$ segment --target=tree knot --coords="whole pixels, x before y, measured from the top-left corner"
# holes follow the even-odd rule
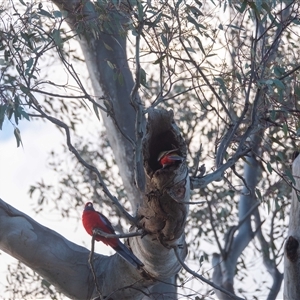
[[[298,256],[297,252],[299,245],[299,243],[297,239],[296,239],[292,236],[290,236],[287,241],[285,246],[286,252],[288,258],[291,262],[295,262],[297,260]]]

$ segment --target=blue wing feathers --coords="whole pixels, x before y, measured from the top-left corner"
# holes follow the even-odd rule
[[[144,265],[124,244],[119,241],[117,247],[114,248],[114,250],[128,262],[134,266],[134,267],[138,268]]]

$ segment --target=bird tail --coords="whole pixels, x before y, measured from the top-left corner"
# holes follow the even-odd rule
[[[145,265],[130,251],[124,244],[119,241],[116,247],[114,247],[114,250],[122,257],[128,262],[134,266],[134,267],[138,269],[143,266]]]
[[[178,155],[170,155],[167,157],[171,160],[177,161],[181,161],[181,163],[184,159],[184,158]]]

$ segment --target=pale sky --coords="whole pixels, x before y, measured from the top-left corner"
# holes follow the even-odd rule
[[[33,212],[32,207],[36,200],[30,198],[28,192],[30,185],[34,184],[42,178],[46,182],[55,182],[57,174],[46,167],[48,155],[52,149],[59,149],[60,145],[64,140],[62,134],[51,124],[40,122],[29,122],[25,120],[20,125],[23,147],[17,148],[16,140],[13,134],[13,127],[9,122],[5,122],[3,129],[0,133],[0,198],[31,217],[41,224],[50,228],[65,236],[68,240],[88,248],[90,247],[90,237],[82,227],[81,220],[77,221],[73,219],[62,219],[59,212],[48,214],[44,212],[37,214]],[[7,264],[15,260],[0,250],[0,293],[1,297],[5,297],[5,286],[6,284],[5,273],[7,269]],[[96,247],[96,251],[104,254],[111,254],[114,252],[110,248],[101,243],[97,243]]]
[[[62,219],[59,212],[48,214],[44,212],[38,215],[33,212],[32,207],[35,200],[30,198],[28,193],[30,185],[34,184],[42,179],[46,182],[56,182],[57,178],[57,174],[46,167],[48,155],[53,148],[57,152],[62,151],[61,144],[65,143],[64,136],[51,124],[43,122],[29,122],[25,120],[20,122],[20,128],[23,146],[17,148],[16,141],[13,132],[13,126],[6,120],[0,135],[0,197],[6,202],[23,212],[27,214],[38,222],[56,231],[64,236],[71,241],[88,248],[90,247],[90,237],[83,228],[80,220],[68,219]],[[0,294],[4,299],[4,295],[6,281],[5,276],[5,272],[7,268],[7,264],[13,261],[11,257],[0,251]],[[96,251],[103,254],[111,254],[114,252],[101,243],[97,243],[96,247]],[[58,63],[51,70],[47,69],[47,73],[51,73],[57,79],[58,74],[62,73]],[[80,72],[82,76],[87,76],[87,71],[81,66]],[[99,126],[99,123],[89,123],[88,126]],[[259,280],[268,280],[268,278],[261,278],[260,274],[256,279]],[[196,285],[204,285],[194,280],[194,289]],[[251,289],[256,288],[252,282]],[[201,251],[206,246],[201,245]],[[281,295],[276,299],[283,299]],[[254,257],[245,257],[251,260]],[[96,116],[94,122],[98,122]],[[197,265],[193,269],[197,271]],[[264,268],[261,263],[260,268]],[[210,253],[209,248],[206,252]]]

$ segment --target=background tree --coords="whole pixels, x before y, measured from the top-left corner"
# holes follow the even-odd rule
[[[42,118],[55,124],[67,135],[66,148],[75,154],[74,167],[68,175],[61,167],[60,158],[53,152],[51,166],[62,175],[60,182],[52,187],[41,182],[30,188],[31,195],[38,198],[38,210],[54,205],[66,216],[83,203],[94,199],[105,209],[115,205],[119,210],[111,213],[118,216],[125,216],[128,222],[151,232],[142,239],[138,237],[130,238],[130,245],[146,265],[147,276],[129,268],[118,256],[107,259],[97,255],[102,267],[95,266],[101,282],[111,282],[97,292],[87,263],[88,251],[66,241],[5,204],[1,203],[1,248],[28,265],[69,296],[79,298],[96,295],[134,299],[146,297],[176,298],[175,275],[183,265],[178,260],[185,257],[185,247],[169,249],[164,246],[184,244],[183,221],[173,237],[167,234],[173,231],[154,230],[153,214],[147,214],[152,207],[145,205],[144,186],[149,196],[155,183],[160,190],[160,181],[153,183],[153,173],[161,168],[157,163],[157,154],[167,145],[178,148],[183,156],[187,154],[190,180],[185,180],[185,165],[167,174],[174,176],[165,192],[172,198],[175,207],[184,208],[180,221],[185,220],[188,201],[190,213],[185,226],[186,240],[189,245],[189,257],[198,270],[200,266],[205,278],[194,272],[195,278],[210,279],[219,299],[232,298],[222,288],[234,294],[234,277],[240,297],[276,299],[283,277],[278,266],[283,258],[283,237],[287,224],[287,210],[291,188],[295,181],[288,162],[297,142],[299,124],[298,47],[299,5],[294,1],[270,1],[256,3],[247,1],[161,2],[52,1],[59,8],[34,3],[29,5],[21,1],[21,8],[12,2],[2,10],[1,49],[3,53],[1,85],[1,120],[7,117],[14,125],[17,142],[22,143],[18,123],[23,118],[29,119]],[[48,81],[40,75],[43,57],[51,49],[62,62],[62,67],[74,81],[77,93],[71,85]],[[36,236],[27,234],[33,245],[65,245],[65,250],[51,248],[50,253],[41,247],[42,260],[17,251],[20,228],[34,229]],[[243,289],[243,279],[249,285],[253,256],[263,261],[272,278],[267,291],[264,282],[252,291]],[[89,93],[73,64],[75,54],[70,50],[68,42],[76,36],[81,47],[93,87],[93,93]],[[88,121],[88,107],[92,108],[97,116],[100,114],[107,133],[77,136],[79,123]],[[188,285],[186,277],[191,270],[185,267],[179,275],[180,291],[185,297],[206,299],[211,296],[211,286],[206,290]],[[163,119],[152,110],[155,108],[172,108],[182,136],[172,122],[172,114],[163,113]],[[128,214],[124,208],[129,209],[145,222],[139,222]],[[77,254],[76,261],[81,261],[80,271],[74,269],[74,250]],[[117,272],[106,273],[109,264],[115,264]],[[120,178],[116,180],[113,167],[118,164]],[[169,217],[174,216],[171,205],[165,207]],[[126,283],[117,276],[126,271]],[[148,118],[148,130],[146,135],[145,124],[149,112],[153,117]],[[66,272],[70,275],[71,282],[65,282]],[[162,262],[157,258],[162,253],[166,254]],[[183,190],[183,199],[176,200]],[[207,263],[212,257],[213,268]],[[160,120],[170,120],[162,126]],[[54,292],[46,283],[45,289]],[[175,225],[167,218],[166,224]],[[115,162],[110,158],[113,150]],[[57,262],[56,256],[65,258]],[[64,26],[66,20],[71,30]],[[57,274],[57,269],[66,271]],[[44,268],[51,264],[56,267]],[[199,205],[199,200],[207,200]]]

